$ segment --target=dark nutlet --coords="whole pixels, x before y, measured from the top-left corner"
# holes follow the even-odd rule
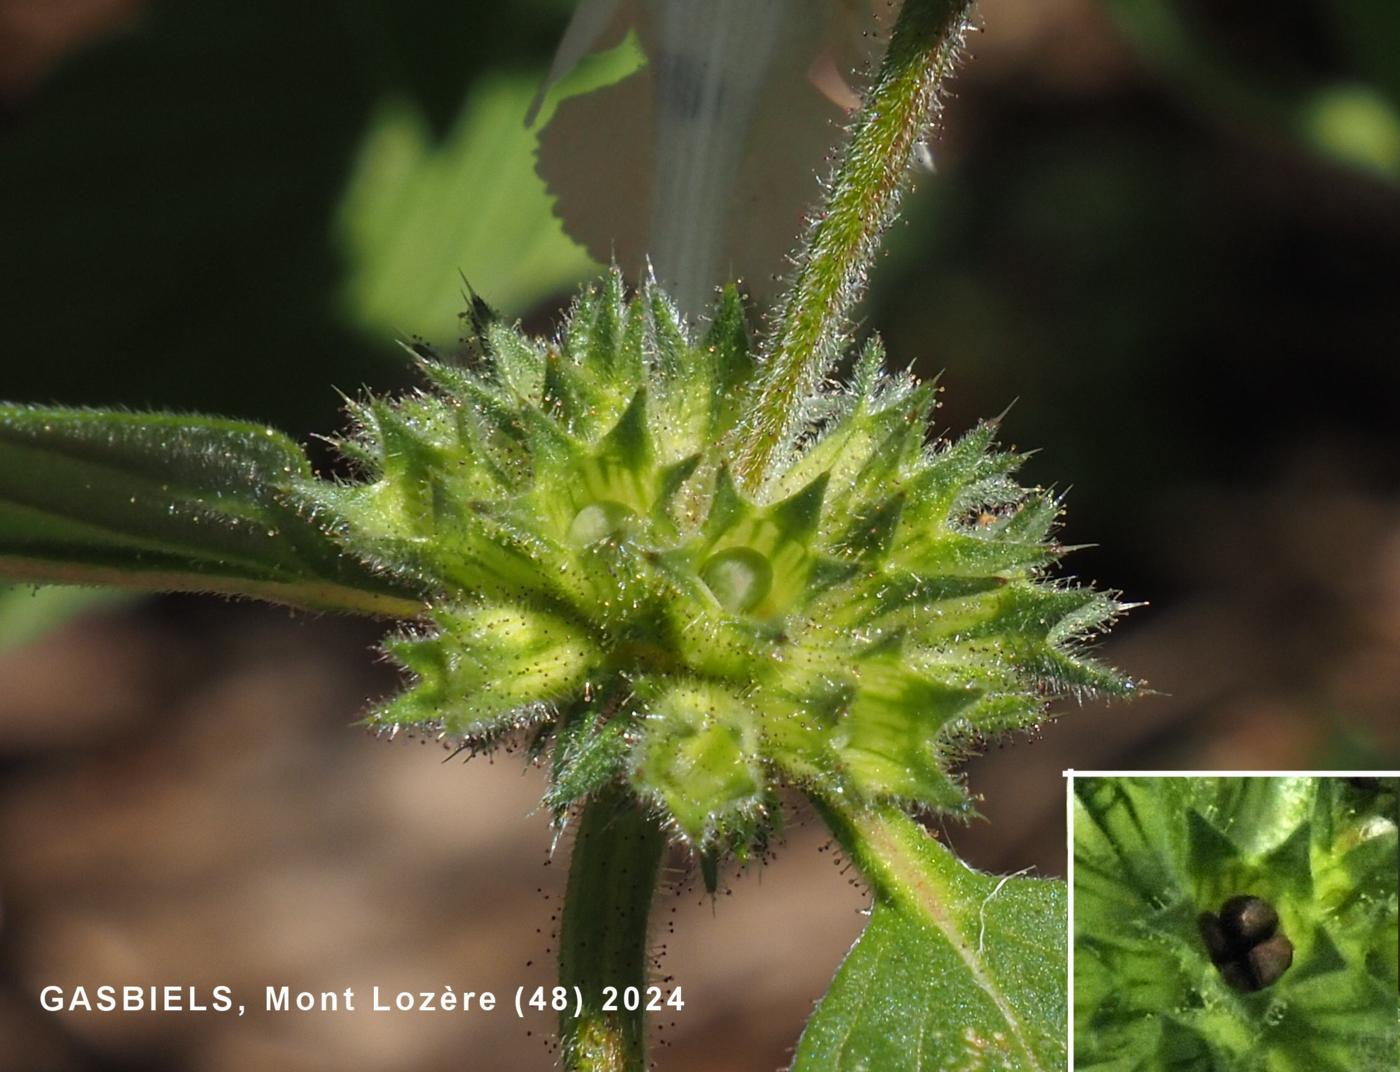
[[[1229,986],[1237,990],[1245,992],[1252,992],[1260,988],[1257,985],[1246,960],[1226,961],[1219,966],[1220,973]]]
[[[1262,989],[1275,983],[1292,964],[1293,956],[1293,946],[1289,939],[1281,935],[1276,935],[1254,946],[1248,953],[1247,962],[1254,990]]]
[[[1274,984],[1292,964],[1293,947],[1289,939],[1281,935],[1277,935],[1255,946],[1245,955],[1217,965],[1221,975],[1232,988],[1244,992],[1256,992]]]
[[[1197,917],[1198,928],[1211,959],[1228,985],[1241,992],[1255,992],[1274,984],[1292,964],[1294,946],[1286,936],[1278,932],[1279,916],[1273,905],[1256,896],[1243,893],[1224,902],[1218,915],[1205,911]]]
[[[1235,949],[1243,951],[1273,937],[1278,927],[1279,919],[1277,912],[1271,904],[1254,895],[1239,895],[1226,901],[1220,910],[1219,919],[1227,939]]]
[[[1218,917],[1211,912],[1203,912],[1198,917],[1198,927],[1213,964],[1220,965],[1231,959],[1233,951],[1232,945]]]

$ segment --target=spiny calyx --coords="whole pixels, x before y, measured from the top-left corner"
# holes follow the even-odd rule
[[[307,485],[301,492],[349,551],[429,593],[432,625],[396,636],[386,650],[413,675],[412,686],[371,715],[380,728],[412,727],[479,749],[526,728],[553,757],[547,803],[557,811],[619,780],[661,812],[679,837],[706,848],[760,840],[774,816],[774,788],[785,782],[853,800],[960,811],[969,801],[949,767],[984,736],[1039,722],[1050,697],[1069,691],[1125,692],[1129,683],[1085,657],[1077,646],[1121,609],[1111,596],[1044,578],[1058,551],[1050,538],[1059,503],[1011,480],[1018,458],[995,450],[990,422],[952,443],[927,442],[934,389],[882,371],[879,342],[866,345],[844,386],[827,385],[805,401],[799,432],[756,492],[743,490],[730,468],[742,415],[759,375],[736,291],[724,291],[698,341],[654,285],[629,298],[613,271],[577,299],[556,342],[532,339],[501,323],[480,324],[478,352],[467,366],[420,358],[429,391],[351,404],[356,430],[339,445],[364,471],[361,482]]]

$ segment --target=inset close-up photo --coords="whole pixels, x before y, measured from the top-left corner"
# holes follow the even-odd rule
[[[1400,1037],[1399,932],[1397,928],[1397,800],[1400,778],[1367,776],[1131,777],[1077,775],[1072,779],[1074,1068],[1182,1072],[1379,1072],[1395,1068]]]

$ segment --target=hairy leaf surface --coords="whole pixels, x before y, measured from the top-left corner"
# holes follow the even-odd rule
[[[264,426],[214,418],[0,405],[0,576],[72,584],[112,584],[157,589],[239,593],[316,609],[342,609],[401,615],[416,614],[417,605],[403,585],[391,585],[343,554],[323,533],[282,500],[279,489],[312,473],[304,455],[292,440]]]
[[[793,1072],[941,1072],[946,1069],[976,1069],[1006,1072],[1059,1072],[1066,1063],[1066,886],[1060,881],[980,873],[967,867],[952,852],[911,823],[897,823],[861,840],[856,853],[867,873],[882,874],[870,923],[846,959],[803,1034]]]

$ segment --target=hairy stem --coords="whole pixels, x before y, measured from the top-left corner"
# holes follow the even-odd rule
[[[665,842],[664,834],[629,794],[615,790],[597,795],[586,804],[574,845],[561,928],[559,981],[568,994],[570,1006],[560,1017],[564,1068],[570,1072],[641,1072],[646,1068],[644,1011],[626,1011],[620,993],[630,986],[645,992],[648,918]],[[615,988],[614,1011],[604,1011],[605,987]],[[575,1004],[576,994],[581,1001],[581,1012]]]
[[[928,834],[916,821],[896,807],[887,805],[871,809],[851,806],[846,802],[825,798],[814,798],[814,803],[846,854],[858,867],[880,899],[914,904],[926,916],[935,917],[942,912],[940,891],[931,888],[922,859],[932,844],[956,862],[956,857]]]
[[[765,369],[748,419],[741,428],[735,470],[740,482],[751,492],[762,486],[776,453],[792,432],[798,408],[840,352],[850,309],[860,295],[880,236],[892,220],[917,146],[932,118],[941,82],[950,71],[971,0],[906,0],[899,14],[881,68],[853,125],[851,136],[823,207],[812,221],[798,257],[798,271],[780,307],[775,330],[764,346]]]

